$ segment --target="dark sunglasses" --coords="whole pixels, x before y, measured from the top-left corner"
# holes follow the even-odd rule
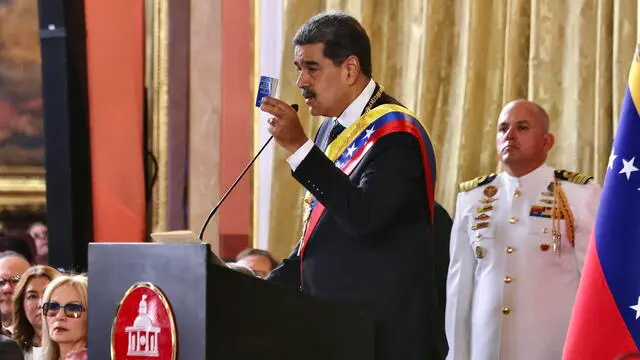
[[[64,313],[66,317],[73,318],[78,318],[81,316],[82,312],[87,311],[83,305],[75,303],[69,303],[63,306],[56,302],[46,302],[42,304],[43,313],[45,316],[54,317],[57,315],[61,308],[64,309]]]
[[[2,287],[9,283],[13,286],[14,286],[20,281],[21,277],[21,275],[16,275],[5,278],[0,278],[0,287]]]

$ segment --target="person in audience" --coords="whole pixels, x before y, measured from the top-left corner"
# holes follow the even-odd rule
[[[239,253],[236,257],[236,263],[250,268],[255,274],[261,278],[266,278],[273,269],[277,267],[278,263],[270,252],[260,249],[248,248]]]
[[[4,329],[11,332],[13,327],[13,314],[12,297],[16,286],[24,272],[30,267],[30,263],[21,255],[12,251],[7,251],[3,252],[0,252],[0,318]]]
[[[540,105],[523,99],[507,103],[498,117],[496,146],[503,172],[480,177],[460,185],[451,237],[451,255],[447,287],[446,330],[450,348],[448,360],[539,359],[560,359],[579,282],[583,262],[593,225],[600,196],[600,186],[589,176],[552,168],[546,164],[547,156],[554,144],[554,136],[549,130],[549,115]]]
[[[9,333],[0,329],[0,359],[5,360],[23,360],[24,358],[19,346],[15,341],[13,341]]]
[[[4,235],[0,235],[0,252],[10,251],[15,252],[19,254],[23,257],[31,264],[35,264],[35,259],[33,253],[32,248],[29,244],[26,238],[16,234],[6,234]]]
[[[233,262],[227,262],[226,265],[228,268],[243,274],[254,277],[259,277],[253,270],[248,267],[244,265]]]
[[[47,285],[55,278],[61,274],[58,271],[48,266],[36,265],[28,269],[22,276],[15,289],[13,296],[13,337],[23,351],[26,360],[41,360],[43,355],[41,345],[42,325],[42,321],[41,300]]]
[[[36,252],[35,257],[35,261],[37,264],[46,265],[48,262],[48,230],[47,226],[40,222],[36,222],[30,226],[28,232],[30,236],[34,239]]]
[[[60,275],[48,284],[43,297],[42,309],[45,320],[42,324],[42,339],[44,354],[43,360],[76,359],[86,359],[87,335],[87,304],[88,284],[87,277],[83,275]]]

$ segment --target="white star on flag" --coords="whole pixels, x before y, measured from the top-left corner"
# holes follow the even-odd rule
[[[609,169],[613,169],[614,160],[617,158],[617,155],[614,154],[614,149],[612,148],[611,154],[610,154],[608,163],[608,167]]]
[[[623,169],[618,173],[620,174],[625,173],[628,181],[630,178],[631,173],[639,170],[638,168],[634,166],[635,156],[628,161],[624,159],[622,159],[623,163]]]
[[[374,132],[375,127],[373,126],[369,129],[365,130],[366,134],[365,133],[364,139],[369,139],[370,137]]]
[[[640,295],[638,298],[638,304],[629,307],[632,309],[636,311],[636,320],[640,318]]]
[[[352,156],[356,149],[355,145],[351,144],[353,145],[347,149],[347,154],[348,156]]]

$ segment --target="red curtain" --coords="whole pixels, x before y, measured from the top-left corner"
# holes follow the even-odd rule
[[[87,57],[89,92],[90,131],[93,192],[94,240],[100,242],[139,242],[145,239],[145,216],[143,144],[144,28],[144,2],[140,0],[92,0],[85,3],[87,38]]]

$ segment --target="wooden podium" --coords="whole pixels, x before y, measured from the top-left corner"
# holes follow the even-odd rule
[[[176,329],[177,359],[194,360],[206,359],[235,360],[253,359],[370,360],[374,359],[374,337],[373,322],[353,310],[304,295],[257,278],[245,275],[212,263],[214,256],[207,244],[107,243],[92,243],[89,247],[89,282],[88,339],[89,359],[112,359],[112,330],[123,297],[134,284],[144,282],[152,284],[163,293],[172,311]],[[157,356],[115,356],[116,359],[171,359],[161,354]],[[142,299],[139,312],[144,315],[148,310]],[[154,341],[144,340],[137,343],[148,346]],[[136,329],[153,324],[142,325],[136,318]],[[134,350],[135,343],[128,348]]]

